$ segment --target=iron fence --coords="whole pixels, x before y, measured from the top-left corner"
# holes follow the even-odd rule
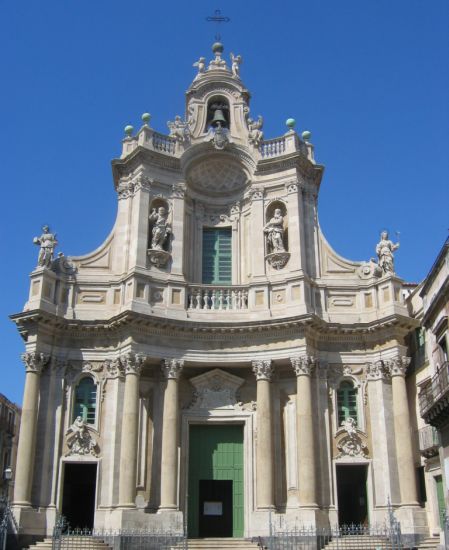
[[[443,513],[443,522],[444,542],[444,546],[445,550],[449,550],[449,517],[446,512],[445,510]]]
[[[5,550],[6,548],[8,538],[8,534],[17,534],[18,528],[16,520],[10,506],[8,499],[5,497],[0,497],[0,515],[1,519],[0,526],[0,550]]]
[[[123,550],[187,550],[187,539],[184,533],[175,532],[133,529],[128,530],[84,529],[71,529],[63,516],[59,516],[54,529],[52,539],[52,550],[87,550],[94,546],[98,550],[103,546],[104,549]]]

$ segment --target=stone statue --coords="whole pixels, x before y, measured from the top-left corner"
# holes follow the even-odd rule
[[[168,236],[171,232],[171,228],[167,222],[168,213],[164,207],[159,207],[157,211],[153,209],[149,217],[150,222],[153,224],[152,228],[151,249],[156,250],[163,250],[163,246]]]
[[[378,264],[384,274],[389,273],[394,274],[394,260],[393,251],[399,248],[399,243],[393,243],[388,237],[388,232],[384,230],[381,234],[381,238],[380,242],[376,245],[376,251],[378,258]]]
[[[81,416],[77,416],[72,425],[69,427],[67,435],[67,445],[69,449],[69,454],[85,455],[92,454],[97,457],[97,443],[95,439],[91,437],[91,435],[84,421]]]
[[[258,120],[254,121],[252,118],[248,118],[247,123],[249,132],[248,137],[249,143],[257,147],[263,139],[263,132],[260,130],[263,126],[263,119],[259,114]]]
[[[43,233],[40,237],[35,237],[32,243],[40,245],[40,249],[38,259],[38,266],[43,267],[51,267],[54,255],[54,250],[57,244],[56,234],[50,233],[49,227],[46,225],[42,227]]]
[[[205,72],[206,62],[206,61],[205,57],[200,57],[198,61],[193,64],[193,66],[198,68],[198,72],[196,78],[197,78],[202,74]]]
[[[345,430],[349,437],[354,437],[357,433],[356,426],[356,422],[354,418],[350,417],[347,418],[341,422],[341,427]]]
[[[232,65],[231,66],[231,70],[234,77],[240,79],[240,73],[239,75],[240,70],[240,66],[242,62],[242,58],[240,55],[234,56],[235,55],[231,52],[230,56]]]
[[[185,142],[190,136],[189,123],[187,122],[183,122],[180,116],[177,114],[174,121],[168,121],[167,124],[170,130],[170,136],[174,137],[177,141],[181,142]]]
[[[264,227],[264,231],[267,235],[267,243],[269,247],[271,252],[285,252],[285,249],[283,241],[284,231],[283,222],[284,224],[284,219],[282,215],[281,209],[275,209],[273,217],[270,220]]]

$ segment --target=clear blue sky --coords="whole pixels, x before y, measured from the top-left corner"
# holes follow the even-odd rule
[[[355,261],[372,258],[380,229],[401,232],[401,247],[396,256],[397,273],[408,281],[419,281],[425,276],[446,237],[449,226],[449,45],[449,3],[445,0],[315,0],[260,1],[222,0],[221,4],[205,0],[164,2],[103,0],[0,0],[0,45],[2,53],[1,117],[2,185],[1,218],[4,243],[0,327],[2,338],[2,369],[0,391],[20,404],[23,390],[23,368],[19,358],[24,346],[8,315],[20,311],[28,296],[28,274],[36,264],[37,248],[31,242],[45,222],[59,235],[59,250],[70,256],[86,253],[97,247],[111,230],[117,208],[112,182],[110,160],[119,155],[124,126],[129,122],[138,128],[142,112],[150,111],[154,128],[167,133],[166,122],[184,111],[184,92],[196,73],[192,65],[202,54],[210,58],[215,28],[204,21],[218,7],[233,20],[221,32],[227,55],[232,51],[243,56],[242,78],[252,93],[252,115],[264,115],[266,138],[285,133],[285,119],[295,117],[298,131],[311,130],[317,160],[326,166],[320,197],[320,221],[326,237],[338,253]]]

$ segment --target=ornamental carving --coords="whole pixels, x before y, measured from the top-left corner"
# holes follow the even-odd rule
[[[299,356],[295,356],[290,358],[291,363],[297,377],[298,376],[304,375],[306,376],[310,376],[314,367],[316,366],[316,361],[313,356],[305,355],[301,355]]]
[[[389,370],[391,377],[398,376],[405,376],[407,369],[411,362],[411,358],[406,356],[398,356],[393,359],[385,361],[385,368]]]
[[[250,201],[252,202],[256,200],[263,200],[264,194],[264,190],[262,189],[253,188],[250,192]]]
[[[390,373],[388,368],[386,368],[384,362],[379,360],[373,363],[367,363],[366,368],[367,381],[373,381],[382,379],[386,379],[390,377]]]
[[[105,362],[105,366],[106,372],[105,374],[107,378],[113,378],[111,379],[117,378],[124,375],[124,370],[120,361],[117,357],[116,359],[112,360],[106,360]]]
[[[219,369],[215,369],[208,372],[190,379],[190,381],[194,388],[193,400],[189,407],[191,409],[203,409],[207,410],[216,409],[231,409],[242,408],[238,398],[238,390],[245,380]]]
[[[181,359],[169,358],[171,359],[164,359],[161,364],[161,369],[163,374],[165,378],[169,379],[173,379],[177,380],[179,377],[185,362]]]
[[[274,366],[272,360],[268,359],[269,360],[256,360],[252,361],[252,369],[256,377],[256,381],[263,380],[271,381],[272,377],[274,373]]]
[[[123,371],[125,375],[130,374],[140,375],[143,364],[145,360],[145,357],[139,354],[131,353],[133,352],[129,352],[122,355],[118,358]]]
[[[40,374],[45,366],[47,365],[50,359],[49,355],[43,353],[33,352],[22,353],[21,358],[25,366],[26,372],[34,372]]]
[[[366,458],[368,455],[368,449],[366,444],[362,438],[361,433],[357,428],[355,419],[351,417],[347,417],[341,424],[343,430],[346,435],[338,441],[337,446],[338,450],[340,451],[336,458],[351,457],[361,457]]]
[[[69,428],[67,432],[67,446],[69,450],[66,456],[75,455],[93,455],[94,457],[98,457],[99,450],[97,442],[92,436],[86,424],[80,416],[78,416]]]

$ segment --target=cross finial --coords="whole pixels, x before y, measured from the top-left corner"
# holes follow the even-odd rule
[[[217,31],[215,35],[215,39],[216,41],[220,41],[221,40],[221,36],[219,32],[218,31],[220,23],[226,23],[230,22],[230,18],[221,14],[221,10],[217,9],[214,11],[214,15],[206,17],[206,21],[208,22],[212,22],[216,23],[217,27]]]

